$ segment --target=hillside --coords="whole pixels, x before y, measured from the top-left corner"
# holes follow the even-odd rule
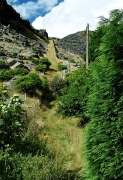
[[[83,140],[83,131],[78,127],[80,119],[75,117],[69,118],[65,118],[60,115],[56,114],[57,103],[56,98],[51,90],[44,89],[43,93],[38,91],[39,95],[28,95],[28,91],[27,93],[18,92],[13,88],[18,76],[14,75],[14,70],[23,68],[26,69],[28,74],[35,73],[41,79],[45,75],[48,85],[45,87],[49,87],[52,79],[57,75],[63,78],[63,72],[58,71],[58,64],[61,62],[68,67],[69,62],[71,71],[79,68],[72,65],[76,64],[80,59],[82,60],[81,56],[73,52],[68,51],[64,51],[64,56],[58,57],[57,49],[58,50],[63,53],[62,48],[57,46],[55,39],[49,38],[46,30],[36,30],[30,26],[30,23],[26,20],[22,19],[18,13],[9,5],[6,2],[6,0],[1,0],[0,3],[0,79],[4,78],[4,72],[7,74],[6,79],[1,81],[7,85],[10,97],[17,92],[24,102],[23,107],[27,114],[28,120],[28,125],[26,132],[23,136],[21,145],[16,147],[16,153],[14,152],[11,159],[7,159],[8,165],[13,160],[12,169],[6,169],[6,173],[3,172],[4,167],[0,164],[3,169],[0,172],[0,179],[6,174],[4,179],[6,180],[9,175],[12,176],[13,169],[17,170],[13,176],[23,173],[27,176],[20,179],[26,180],[26,179],[30,180],[35,177],[40,180],[46,179],[61,180],[76,179],[82,176],[80,172],[84,166],[84,161],[82,158],[82,154],[83,148],[81,143]],[[44,73],[35,70],[35,64],[30,60],[39,60],[43,58],[47,58],[51,63],[51,67]],[[2,92],[2,83],[0,83],[0,97]],[[15,114],[11,114],[10,119],[15,118]],[[26,81],[25,88],[31,82]],[[18,172],[21,168],[25,168],[24,171]],[[70,59],[74,60],[74,63],[69,61]],[[10,124],[5,127],[11,128]],[[22,119],[17,117],[17,121]],[[2,154],[0,150],[0,154],[2,158]],[[29,173],[29,169],[33,170]],[[4,103],[9,102],[9,99]],[[12,141],[7,143],[11,144]],[[7,73],[11,71],[11,74]],[[3,103],[0,99],[0,103]],[[15,110],[15,105],[13,111]],[[0,163],[2,163],[1,159]]]

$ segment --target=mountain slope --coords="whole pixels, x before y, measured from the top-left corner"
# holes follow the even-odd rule
[[[78,54],[78,55],[82,56],[82,54],[83,54],[85,50],[86,40],[86,33],[85,31],[81,31],[73,34],[71,34],[63,38],[58,40],[58,45],[59,47],[68,51],[72,53]]]

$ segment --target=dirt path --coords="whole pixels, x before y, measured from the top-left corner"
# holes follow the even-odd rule
[[[52,64],[50,68],[56,70],[57,70],[58,64],[60,62],[56,56],[54,45],[53,41],[51,40],[49,40],[48,48],[48,52],[47,52],[46,56]]]
[[[48,49],[47,53],[46,54],[46,58],[48,58],[51,63],[52,63],[50,67],[50,71],[46,72],[46,74],[45,74],[47,78],[49,81],[53,79],[54,77],[58,75],[59,76],[61,76],[61,72],[58,71],[58,63],[62,61],[60,60],[56,57],[55,47],[54,46],[53,40],[49,40]]]

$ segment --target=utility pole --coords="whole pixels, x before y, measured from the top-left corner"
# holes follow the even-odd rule
[[[68,50],[68,71],[70,74],[70,59],[69,52],[69,48]]]
[[[89,50],[89,24],[87,24],[86,31],[86,69],[88,69],[88,60],[89,62],[88,58],[89,52],[88,54]]]

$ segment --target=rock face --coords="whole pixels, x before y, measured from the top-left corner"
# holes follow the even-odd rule
[[[39,39],[32,39],[20,33],[16,30],[11,28],[11,26],[10,25],[6,26],[2,24],[0,24],[0,60],[4,60],[7,64],[7,66],[3,64],[0,68],[1,69],[6,69],[11,68],[13,69],[19,67],[23,67],[29,70],[33,69],[32,68],[32,66],[29,62],[26,66],[24,62],[26,59],[27,61],[29,56],[38,58],[43,57],[46,52],[47,52],[47,48],[48,44],[43,39],[37,40]]]
[[[63,49],[72,53],[79,54],[77,55],[82,56],[85,51],[86,41],[86,33],[85,31],[82,31],[78,32],[74,34],[69,35],[63,38],[58,40],[58,47]]]
[[[19,13],[18,13],[14,10],[12,6],[7,4],[6,0],[0,0],[0,23],[6,26],[10,25],[11,27],[12,28],[16,30],[18,32],[26,36],[31,38],[36,39],[36,36],[39,36],[40,38],[40,31],[36,30],[31,26],[29,21],[21,18]],[[42,39],[48,39],[48,33],[46,31],[44,32],[44,30],[40,30],[42,31],[45,33],[42,33],[41,36]],[[44,34],[44,37],[43,35]]]

